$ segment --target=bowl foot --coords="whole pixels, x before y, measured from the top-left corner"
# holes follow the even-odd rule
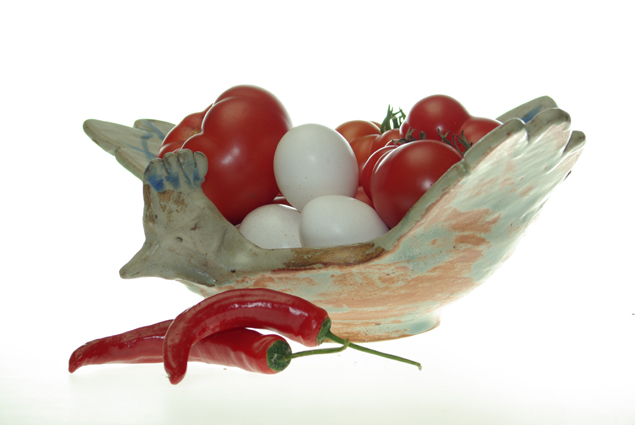
[[[440,322],[440,317],[438,313],[429,313],[409,322],[399,321],[395,321],[383,323],[377,322],[365,322],[361,323],[357,321],[339,320],[337,314],[331,315],[333,323],[332,328],[332,332],[337,335],[344,338],[348,338],[353,342],[368,342],[390,340],[412,336],[427,332],[439,326]]]

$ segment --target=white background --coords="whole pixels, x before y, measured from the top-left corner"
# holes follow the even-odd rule
[[[2,161],[2,280],[0,284],[0,424],[6,424],[345,423],[356,424],[635,424],[635,300],[633,264],[632,161],[633,29],[621,2],[505,1],[300,2],[248,1],[170,2],[104,2],[34,1],[3,5],[0,12]],[[495,117],[533,98],[548,94],[572,116],[573,128],[585,132],[588,145],[569,179],[557,189],[508,262],[486,284],[446,310],[439,329],[403,340],[372,344],[376,348],[421,361],[423,370],[347,350],[339,355],[297,359],[281,375],[265,376],[207,365],[191,365],[183,383],[171,386],[161,365],[92,366],[69,375],[66,364],[72,351],[86,341],[174,317],[200,299],[178,283],[159,279],[121,280],[118,271],[143,244],[141,182],[86,137],[81,124],[88,117],[128,125],[142,117],[174,122],[208,105],[224,90],[239,83],[257,84],[273,92],[284,102],[296,125],[311,122],[332,126],[351,119],[381,120],[388,104],[407,109],[419,99],[438,92],[456,97],[475,115]]]

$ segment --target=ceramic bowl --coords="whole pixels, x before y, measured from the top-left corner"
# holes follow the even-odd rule
[[[233,288],[269,288],[303,297],[326,309],[333,320],[333,333],[361,342],[392,339],[418,334],[437,327],[442,308],[467,294],[487,279],[511,254],[523,232],[536,216],[554,188],[566,178],[581,152],[585,140],[584,133],[570,130],[570,117],[548,97],[541,97],[516,108],[498,118],[503,124],[474,145],[460,162],[455,165],[416,203],[399,224],[384,235],[366,243],[324,248],[262,249],[247,241],[218,211],[202,192],[199,186],[207,171],[207,160],[203,154],[186,151],[155,159],[162,139],[173,125],[158,120],[139,120],[131,127],[95,120],[86,120],[84,129],[88,136],[143,182],[145,243],[138,252],[119,272],[123,278],[154,276],[178,281],[204,297]]]

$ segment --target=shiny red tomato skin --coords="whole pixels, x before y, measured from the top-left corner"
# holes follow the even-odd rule
[[[207,112],[213,105],[209,105],[204,111],[193,113],[185,117],[181,122],[171,129],[165,137],[163,141],[157,157],[162,158],[168,152],[174,152],[180,149],[187,139],[201,131],[201,127],[204,117]]]
[[[402,145],[388,153],[376,165],[370,183],[371,198],[377,212],[384,222],[391,228],[398,224],[408,211],[450,167],[461,160],[462,156],[455,149],[443,142],[432,140],[409,142]]]
[[[202,190],[228,221],[234,224],[240,223],[246,214],[258,207],[271,202],[279,192],[273,170],[273,159],[278,142],[291,127],[291,122],[285,111],[274,107],[266,101],[257,101],[247,96],[229,96],[216,102],[206,115],[202,125],[202,132],[190,137],[182,148],[204,152],[209,163],[208,172],[202,185]]]
[[[392,140],[401,139],[400,129],[391,129],[386,131],[376,138],[373,142],[370,149],[370,154],[374,153],[374,152],[383,147]]]
[[[370,121],[358,120],[352,120],[341,124],[334,129],[340,134],[350,143],[357,139],[357,138],[373,134],[379,135],[381,132],[380,128],[374,123]]]
[[[216,103],[231,97],[241,97],[249,99],[260,104],[265,108],[267,108],[277,112],[284,120],[287,126],[290,128],[292,127],[292,122],[286,109],[276,96],[267,90],[257,86],[251,85],[237,85],[226,90],[216,99]]]
[[[167,134],[163,141],[157,157],[162,158],[168,152],[177,152],[190,137],[201,132],[202,123],[206,114],[212,106],[222,100],[232,97],[244,97],[260,103],[264,106],[280,112],[286,118],[289,129],[291,126],[291,121],[287,112],[283,104],[270,92],[260,87],[249,85],[239,85],[229,88],[221,94],[212,105],[209,105],[205,110],[188,115]]]
[[[376,164],[381,160],[381,158],[397,147],[397,145],[391,145],[389,146],[385,146],[379,149],[372,153],[364,165],[362,169],[360,180],[360,184],[368,198],[372,200],[371,194],[370,183]]]
[[[363,136],[356,139],[351,143],[351,147],[355,155],[357,161],[359,173],[359,177],[361,180],[361,176],[364,165],[368,159],[370,155],[370,149],[372,144],[379,135],[370,134],[372,135]]]
[[[470,117],[462,126],[457,134],[459,137],[462,133],[471,146],[472,145],[477,142],[494,129],[501,125],[501,122],[492,119],[481,117]]]
[[[157,158],[163,158],[166,153],[171,152],[176,152],[180,150],[183,144],[183,142],[170,142],[172,143],[162,144],[159,151],[157,155]]]
[[[402,138],[406,138],[407,133],[412,129],[412,137],[416,140],[420,140],[420,133],[424,132],[427,139],[436,140],[441,140],[439,131],[444,135],[449,132],[448,137],[451,138],[453,134],[457,134],[462,125],[470,116],[466,109],[456,100],[446,95],[435,95],[424,98],[415,104],[407,115],[400,128],[400,133]]]

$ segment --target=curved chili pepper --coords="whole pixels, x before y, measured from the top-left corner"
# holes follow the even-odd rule
[[[169,327],[164,339],[163,352],[165,369],[172,383],[176,384],[182,380],[186,372],[188,359],[191,347],[206,336],[233,328],[251,327],[275,331],[290,339],[310,347],[318,346],[327,338],[335,342],[342,343],[346,341],[330,332],[331,321],[325,310],[299,297],[277,291],[262,288],[229,290],[205,299],[179,315]],[[352,344],[346,344],[352,348],[415,365],[421,369],[421,364],[405,359],[382,353]]]
[[[164,336],[173,320],[168,320],[152,325],[143,327],[119,334],[91,341],[76,349],[72,354],[69,361],[69,372],[72,373],[81,366],[114,363],[127,363],[131,364],[160,362],[163,360],[162,349]]]
[[[266,374],[275,374],[285,369],[294,358],[315,354],[326,354],[343,350],[347,344],[340,348],[324,350],[316,350],[293,353],[288,343],[280,335],[263,335],[252,329],[236,328],[214,334],[206,337],[194,345],[190,351],[188,361],[193,361],[240,368],[248,371]],[[73,372],[82,366],[115,363],[137,364],[142,363],[163,363],[163,342],[165,334],[172,320],[162,322],[89,342],[75,350],[69,359],[69,372]]]

